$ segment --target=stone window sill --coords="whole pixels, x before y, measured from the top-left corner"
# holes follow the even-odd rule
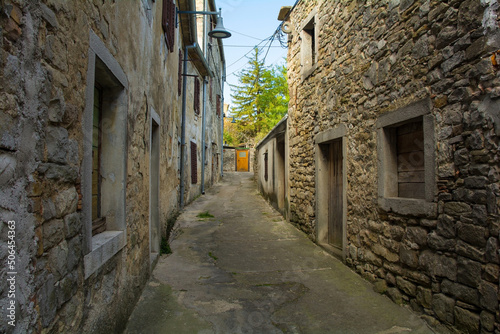
[[[314,64],[303,68],[303,69],[301,77],[302,81],[306,80],[316,69],[317,68],[317,64],[316,63]]]
[[[398,214],[405,215],[409,215],[425,217],[430,217],[428,218],[436,217],[437,213],[437,204],[435,203],[429,202],[423,199],[399,198],[389,198],[379,197],[379,206],[385,211],[391,211]]]
[[[90,276],[106,262],[123,248],[126,243],[126,233],[123,231],[106,231],[92,237],[92,251],[84,256],[84,260],[85,280]]]

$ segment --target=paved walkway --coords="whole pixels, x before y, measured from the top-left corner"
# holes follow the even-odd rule
[[[325,333],[432,333],[421,319],[406,309],[395,304],[386,297],[374,292],[370,284],[312,242],[304,235],[282,219],[259,195],[250,173],[226,173],[223,180],[186,208],[177,221],[176,237],[171,246],[173,253],[160,259],[127,325],[126,334],[146,333]],[[198,214],[208,211],[214,218],[197,218]]]

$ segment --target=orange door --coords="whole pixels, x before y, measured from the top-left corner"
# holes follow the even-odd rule
[[[249,151],[247,150],[236,150],[237,164],[237,171],[244,171],[248,172],[249,170],[249,163],[248,165],[249,159],[248,154],[249,156]]]

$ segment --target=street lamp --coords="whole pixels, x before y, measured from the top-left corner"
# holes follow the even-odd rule
[[[216,27],[211,31],[207,34],[211,37],[219,39],[223,39],[231,37],[231,33],[224,28],[223,24],[223,20],[221,14],[221,9],[220,7],[218,12],[206,11],[181,11],[176,8],[176,22],[178,22],[178,14],[190,14],[213,15],[217,15],[217,20]]]

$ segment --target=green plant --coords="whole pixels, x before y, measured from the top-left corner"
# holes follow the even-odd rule
[[[160,246],[160,254],[171,254],[172,252],[172,251],[168,243],[168,240],[166,238],[162,238]]]
[[[210,257],[215,261],[217,261],[218,258],[214,255],[212,254],[214,253],[210,252],[208,253],[209,257]]]
[[[203,212],[202,212],[197,215],[198,218],[213,218],[214,216],[212,215],[207,211]]]

